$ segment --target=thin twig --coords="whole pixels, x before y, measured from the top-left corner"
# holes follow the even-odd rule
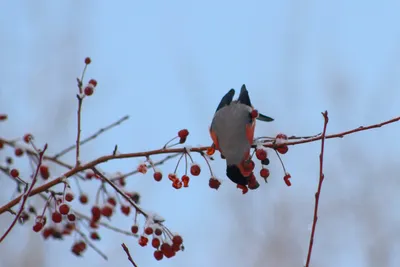
[[[130,118],[129,117],[128,114],[117,121],[105,127],[100,129],[96,132],[87,138],[83,140],[80,142],[80,146],[81,146],[90,141],[96,138],[101,134],[105,132],[110,129],[119,125],[126,120]],[[70,151],[76,148],[76,144],[74,144],[69,147],[64,149],[60,152],[53,156],[56,159],[64,155]]]
[[[36,183],[40,167],[42,163],[43,157],[44,154],[47,149],[47,145],[46,143],[43,149],[43,150],[39,152],[39,161],[37,166],[36,171],[33,177],[32,182],[30,186],[22,195],[23,196],[19,196],[19,201],[22,197],[22,202],[18,212],[13,221],[7,230],[0,239],[0,244],[10,232],[16,223],[21,214],[24,209],[25,204],[32,191],[33,188]],[[6,209],[10,211],[10,208]]]
[[[83,98],[81,95],[77,95],[78,102],[77,121],[77,129],[76,148],[76,167],[80,165],[80,160],[79,158],[80,154],[80,143],[81,125],[81,113]]]
[[[320,162],[319,180],[317,192],[315,194],[315,203],[313,221],[311,233],[310,238],[309,247],[308,251],[306,264],[305,267],[309,267],[312,251],[314,240],[315,231],[318,218],[318,211],[320,195],[324,178],[323,167],[323,162],[325,143],[325,138],[327,125],[329,120],[327,111],[321,114],[323,115],[324,119],[324,124],[323,131],[321,137],[321,150],[319,158]]]
[[[138,266],[134,261],[131,256],[128,248],[123,242],[121,245],[128,257],[128,259],[132,264],[134,267],[138,267]]]

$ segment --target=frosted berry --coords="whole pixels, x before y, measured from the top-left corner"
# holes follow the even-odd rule
[[[189,131],[187,129],[183,129],[179,131],[178,134],[179,138],[184,139],[189,135]]]
[[[189,176],[185,175],[183,175],[181,179],[182,182],[184,187],[188,187],[189,185],[189,180],[190,180]]]
[[[23,138],[24,142],[29,144],[30,142],[33,138],[31,134],[25,134]]]
[[[40,169],[40,175],[41,175],[44,180],[45,178],[45,180],[49,178],[50,174],[49,176],[49,170],[47,166],[45,165],[41,165],[39,171]]]
[[[160,250],[156,250],[155,252],[154,250],[154,258],[158,261],[162,260],[164,255],[163,254]]]
[[[86,204],[88,202],[88,198],[86,194],[81,194],[79,198],[79,200],[82,204]]]
[[[94,79],[90,79],[89,82],[89,84],[93,86],[94,87],[98,86],[97,85],[97,80]]]
[[[52,221],[56,223],[60,223],[62,220],[62,215],[58,212],[53,212],[52,217]]]
[[[134,225],[131,227],[131,231],[133,234],[137,234],[138,232],[138,228],[139,230],[138,225]]]
[[[287,140],[288,138],[285,134],[281,133],[279,133],[278,135],[277,133],[276,139],[278,139]]]
[[[221,182],[219,180],[213,177],[212,176],[209,180],[209,186],[210,188],[218,190],[219,186],[220,188]]]
[[[194,176],[198,176],[200,174],[201,170],[199,165],[197,164],[193,164],[190,169],[191,174]]]
[[[86,65],[89,65],[91,62],[91,58],[90,57],[86,57],[84,62],[85,62]]]
[[[13,169],[10,171],[10,175],[14,178],[17,178],[19,175],[19,171],[17,169]]]
[[[126,215],[127,217],[130,213],[130,206],[121,205],[121,209],[122,213]]]
[[[152,246],[157,249],[160,245],[160,243],[161,243],[159,238],[155,237],[152,239]]]
[[[155,172],[153,175],[155,181],[161,181],[162,177],[162,173],[160,172]]]
[[[93,86],[89,85],[84,88],[84,92],[86,96],[90,96],[94,93],[94,89]]]
[[[111,206],[107,205],[106,204],[103,208],[102,206],[101,213],[102,215],[106,217],[111,217],[113,213],[113,210]]]
[[[281,154],[286,154],[288,151],[288,146],[286,145],[282,145],[284,146],[281,146],[275,149]]]
[[[65,215],[67,215],[69,213],[70,209],[69,205],[65,203],[64,203],[59,206],[59,210],[60,214]]]
[[[20,148],[16,148],[14,152],[16,156],[18,156],[19,157],[23,155],[24,151]]]
[[[147,165],[143,163],[141,165],[140,163],[137,169],[137,171],[143,174],[146,174],[147,172]]]
[[[261,161],[266,159],[267,157],[267,151],[263,149],[257,149],[256,152],[256,156],[258,160],[262,160]]]
[[[269,177],[270,173],[269,169],[265,168],[262,168],[260,171],[260,176],[264,178],[265,179]]]

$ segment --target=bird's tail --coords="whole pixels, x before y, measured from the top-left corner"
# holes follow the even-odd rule
[[[226,173],[229,179],[233,182],[240,185],[247,185],[249,181],[249,177],[247,175],[247,177],[243,175],[238,166],[234,165],[228,165],[227,168]]]

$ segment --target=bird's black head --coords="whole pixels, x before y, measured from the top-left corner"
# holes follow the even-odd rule
[[[227,169],[226,173],[229,179],[233,182],[240,185],[247,185],[248,183],[249,177],[247,177],[243,176],[239,169],[236,165],[230,165],[226,167],[228,168]]]

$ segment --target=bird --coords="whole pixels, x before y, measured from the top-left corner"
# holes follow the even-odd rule
[[[228,178],[239,186],[247,186],[251,177],[253,174],[252,169],[246,168],[245,163],[250,161],[250,152],[254,137],[254,132],[257,119],[261,121],[270,122],[274,119],[257,112],[253,107],[245,84],[243,84],[241,88],[239,96],[237,100],[233,100],[235,93],[235,89],[230,89],[222,98],[216,110],[209,128],[210,135],[213,142],[213,147],[221,153],[221,157],[225,159],[227,165],[226,170],[226,174]]]

